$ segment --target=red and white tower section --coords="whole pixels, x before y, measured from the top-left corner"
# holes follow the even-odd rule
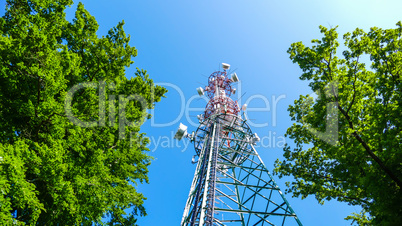
[[[254,146],[260,139],[257,134],[253,134],[244,115],[240,115],[240,109],[237,101],[231,100],[231,95],[237,92],[233,86],[239,81],[236,73],[228,75],[230,65],[222,63],[223,70],[212,73],[208,79],[208,85],[197,89],[199,96],[206,95],[209,99],[204,112],[198,116],[200,125],[195,132],[187,133],[187,126],[180,124],[175,136],[179,140],[185,137],[191,140],[194,144],[196,155],[193,159],[193,163],[197,163],[188,198],[185,206],[181,224],[194,226],[209,225],[302,225],[300,221],[275,182],[257,152]]]

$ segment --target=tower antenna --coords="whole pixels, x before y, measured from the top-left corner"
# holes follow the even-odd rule
[[[204,113],[197,116],[200,124],[195,132],[187,133],[187,127],[181,123],[175,136],[178,140],[185,136],[193,142],[198,160],[192,159],[193,164],[197,163],[194,176],[181,222],[181,226],[248,225],[302,225],[300,221],[264,164],[254,146],[260,139],[258,135],[252,131],[241,114],[237,101],[233,101],[230,97],[235,89],[231,86],[239,80],[236,74],[230,78],[226,75],[231,65],[222,62],[222,71],[216,71],[208,77],[208,86],[196,88],[200,96],[205,95],[209,98]],[[247,106],[242,106],[244,111]]]

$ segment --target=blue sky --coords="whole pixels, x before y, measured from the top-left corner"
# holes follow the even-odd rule
[[[135,63],[127,71],[127,76],[131,77],[136,67],[146,69],[155,82],[165,84],[169,91],[153,112],[154,118],[143,125],[142,129],[151,139],[151,154],[155,159],[149,169],[150,184],[140,184],[137,189],[144,193],[147,198],[145,206],[149,215],[139,219],[140,225],[179,225],[195,168],[191,163],[191,159],[195,152],[191,144],[186,148],[188,141],[175,142],[172,136],[180,121],[189,126],[189,131],[196,130],[195,117],[202,110],[197,110],[187,113],[182,109],[205,107],[206,101],[195,97],[197,87],[205,85],[209,75],[218,69],[222,62],[231,64],[231,69],[236,71],[241,81],[239,87],[242,105],[248,101],[249,108],[259,108],[261,112],[249,111],[250,126],[264,141],[257,150],[268,168],[272,172],[274,160],[282,158],[283,134],[292,123],[286,109],[299,95],[311,93],[306,81],[299,81],[301,70],[291,62],[286,51],[293,42],[301,41],[309,46],[310,40],[320,38],[319,25],[330,27],[339,26],[340,39],[345,32],[353,31],[357,27],[367,30],[371,27],[394,28],[397,21],[402,20],[402,0],[361,0],[347,1],[303,0],[266,1],[258,0],[249,1],[231,0],[175,1],[99,0],[83,1],[87,10],[95,17],[99,24],[98,36],[106,35],[108,30],[122,20],[126,23],[124,27],[125,32],[131,35],[131,45],[138,49],[138,56],[134,58]],[[327,202],[322,206],[312,197],[302,200],[287,193],[286,197],[304,225],[351,225],[343,218],[360,208],[333,201]],[[285,190],[284,182],[292,178],[275,178],[281,189]],[[66,11],[71,19],[76,8],[76,3]],[[4,14],[4,1],[1,0],[1,14]]]

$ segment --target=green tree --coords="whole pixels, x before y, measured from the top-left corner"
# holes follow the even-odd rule
[[[374,27],[368,32],[358,29],[343,36],[345,48],[341,55],[336,53],[339,45],[336,28],[329,29],[319,26],[324,37],[320,40],[312,40],[312,47],[307,47],[300,42],[293,43],[288,51],[293,62],[298,64],[303,72],[299,79],[310,81],[309,85],[318,96],[302,95],[289,107],[290,117],[295,122],[287,131],[285,135],[294,140],[294,146],[286,145],[284,149],[284,161],[276,161],[275,171],[280,177],[294,175],[295,181],[288,184],[287,192],[293,192],[294,196],[304,198],[313,194],[320,203],[333,199],[353,205],[360,205],[363,209],[362,213],[347,217],[362,225],[366,225],[370,222],[375,225],[399,225],[402,220],[402,104],[402,87],[401,83],[402,59],[402,23],[398,21],[396,29],[383,29]],[[363,216],[365,212],[369,212],[369,218]]]
[[[167,89],[154,84],[145,70],[138,69],[132,79],[127,79],[125,75],[126,68],[133,64],[132,57],[136,56],[137,50],[129,45],[130,36],[126,35],[123,29],[124,22],[120,22],[101,38],[96,35],[99,26],[94,18],[79,3],[72,23],[66,20],[64,10],[72,4],[72,0],[7,0],[6,13],[0,20],[0,196],[0,222],[5,225],[79,225],[102,224],[102,218],[108,220],[107,224],[134,225],[136,216],[146,214],[143,204],[145,197],[135,190],[137,183],[148,182],[147,173],[151,158],[146,153],[149,140],[144,133],[139,132],[141,123],[147,118],[152,117],[145,111],[154,107],[154,103],[160,101]]]

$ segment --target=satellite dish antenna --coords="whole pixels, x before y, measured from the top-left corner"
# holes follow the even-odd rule
[[[254,144],[255,144],[260,141],[260,139],[258,135],[256,134],[258,133],[254,133],[254,137],[252,139]]]
[[[204,91],[202,87],[198,87],[200,88],[197,88],[197,93],[198,91],[199,96],[203,96],[204,95]]]
[[[242,106],[242,109],[244,112],[247,108],[247,104],[245,104]]]
[[[204,116],[203,114],[202,114],[198,115],[197,114],[197,118],[201,124],[202,120],[203,122]]]
[[[226,63],[222,63],[222,67],[224,70],[228,70],[230,67],[230,65]]]
[[[181,140],[186,134],[187,136],[187,126],[183,125],[185,124],[180,123],[179,128],[178,128],[174,137],[174,139]]]
[[[231,80],[234,82],[238,82],[239,81],[238,77],[236,73],[233,73],[231,76]]]

